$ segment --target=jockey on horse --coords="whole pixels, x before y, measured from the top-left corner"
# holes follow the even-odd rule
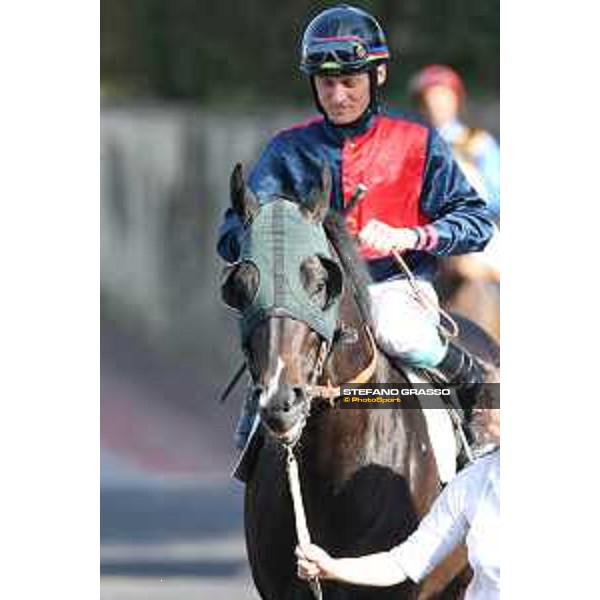
[[[438,300],[431,282],[436,270],[436,257],[482,251],[493,233],[493,224],[485,202],[469,183],[453,158],[450,149],[435,130],[411,115],[392,114],[381,105],[380,91],[388,75],[389,52],[384,32],[374,17],[360,9],[343,4],[323,11],[310,22],[303,35],[300,68],[307,75],[320,116],[277,133],[264,150],[249,177],[248,184],[261,203],[276,195],[303,199],[320,183],[323,164],[329,164],[332,170],[331,209],[345,213],[347,229],[361,241],[360,252],[367,263],[373,282],[370,287],[375,335],[381,348],[392,358],[404,364],[431,371],[439,379],[456,386],[463,407],[468,410],[485,377],[483,366],[460,346],[442,339],[438,331],[438,317],[432,318],[393,257],[399,250],[414,274],[419,293],[435,304]],[[228,209],[219,233],[218,252],[228,263],[238,260],[240,239],[246,225],[232,209]],[[236,446],[244,447],[257,409],[248,395],[236,432]]]

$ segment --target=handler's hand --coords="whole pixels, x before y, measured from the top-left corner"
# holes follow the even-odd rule
[[[359,233],[358,237],[361,242],[379,252],[389,252],[393,249],[400,251],[416,248],[419,240],[417,233],[409,228],[395,228],[375,219],[371,219],[367,224]]]
[[[316,545],[311,544],[307,546],[297,546],[295,552],[297,557],[298,575],[301,579],[309,579],[320,578],[325,579],[333,577],[333,568],[335,560],[323,549]]]

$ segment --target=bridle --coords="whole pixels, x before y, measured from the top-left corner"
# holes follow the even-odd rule
[[[330,354],[333,344],[323,340],[320,347],[311,383],[307,389],[307,394],[310,402],[313,398],[326,401],[333,406],[336,398],[340,397],[342,388],[349,384],[360,384],[368,382],[376,371],[378,354],[377,348],[371,331],[369,326],[365,324],[365,330],[371,351],[371,358],[368,365],[346,382],[334,386],[329,379],[324,385],[317,385],[316,382],[322,374],[327,360]]]
[[[322,375],[333,348],[336,344],[335,339],[331,341],[323,339],[320,345],[310,383],[303,387],[309,402],[313,400],[322,400],[334,406],[336,398],[340,397],[342,388],[348,384],[360,384],[368,382],[375,373],[377,366],[378,351],[370,326],[366,324],[364,329],[369,343],[371,357],[367,366],[345,382],[334,385],[329,378],[325,384],[316,384]],[[220,403],[224,402],[236,385],[248,367],[249,361],[247,357],[234,375],[220,397]],[[248,355],[248,350],[244,347],[244,353]],[[343,329],[338,326],[338,331]]]

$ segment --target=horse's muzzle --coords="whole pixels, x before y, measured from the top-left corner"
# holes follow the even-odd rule
[[[259,402],[261,418],[263,422],[274,435],[283,441],[290,442],[300,434],[308,412],[309,403],[304,386],[285,384],[281,384],[270,394],[262,388],[259,392],[260,396]]]

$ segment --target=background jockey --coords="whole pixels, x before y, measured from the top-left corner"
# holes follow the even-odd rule
[[[415,74],[409,82],[409,90],[412,97],[419,105],[426,118],[452,147],[456,159],[471,183],[487,202],[495,220],[500,221],[500,155],[499,145],[490,133],[482,129],[467,126],[459,118],[459,114],[465,103],[466,97],[466,88],[458,73],[448,66],[440,65],[430,65]]]
[[[500,226],[500,151],[498,143],[490,133],[480,128],[470,127],[462,122],[459,116],[465,105],[466,97],[466,88],[459,74],[449,66],[441,65],[429,65],[418,72],[410,79],[408,87],[410,95],[419,106],[422,113],[451,147],[456,161],[469,181],[486,201],[496,224]],[[455,274],[469,280],[500,281],[500,232],[496,229],[492,239],[484,251],[472,254],[455,257],[444,265],[446,273],[450,275]]]
[[[493,224],[485,202],[463,174],[446,144],[435,129],[408,115],[391,113],[380,105],[380,91],[388,76],[389,51],[383,31],[376,19],[361,9],[342,5],[322,11],[309,23],[302,38],[300,68],[308,76],[315,103],[321,116],[278,133],[263,151],[250,175],[248,184],[261,202],[267,202],[273,194],[305,198],[320,184],[323,164],[328,163],[332,170],[331,208],[337,211],[346,206],[360,183],[368,188],[362,199],[349,213],[346,221],[348,230],[359,238],[361,254],[367,262],[373,281],[370,287],[375,334],[379,344],[387,354],[408,364],[433,370],[451,384],[459,385],[459,395],[466,404],[483,381],[483,372],[476,360],[458,346],[441,338],[437,330],[438,316],[424,309],[400,270],[391,252],[394,247],[401,251],[417,279],[420,292],[436,303],[437,297],[431,282],[436,270],[437,257],[481,251],[492,236]],[[219,234],[218,251],[229,262],[237,261],[244,226],[233,209],[228,209]],[[255,410],[248,396],[237,431],[237,445],[242,446],[251,427]]]

